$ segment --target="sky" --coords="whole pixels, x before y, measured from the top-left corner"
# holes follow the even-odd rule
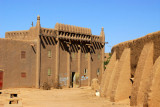
[[[160,0],[0,0],[0,38],[5,38],[5,32],[9,31],[28,30],[31,26],[32,20],[35,26],[38,14],[40,16],[41,26],[48,28],[53,28],[57,22],[60,23],[68,24],[82,27],[91,28],[93,35],[100,35],[101,29],[104,26],[105,37],[105,41],[109,43],[105,45],[105,52],[110,52],[112,47],[118,43],[138,38],[144,36],[149,33],[153,32],[160,31]]]

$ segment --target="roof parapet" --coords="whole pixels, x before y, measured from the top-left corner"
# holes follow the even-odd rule
[[[92,35],[91,29],[87,28],[80,27],[71,25],[63,24],[59,23],[56,23],[55,28],[56,30],[68,32],[80,33],[81,34]]]

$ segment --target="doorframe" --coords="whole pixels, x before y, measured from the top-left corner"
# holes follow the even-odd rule
[[[71,88],[73,88],[74,82],[74,80],[73,79],[76,73],[77,72],[72,71],[74,72],[71,72],[71,83],[70,81],[71,85],[70,83]]]
[[[4,82],[4,70],[2,69],[0,69],[0,72],[2,72],[2,88],[0,90],[4,89],[3,88],[4,83],[3,85]]]

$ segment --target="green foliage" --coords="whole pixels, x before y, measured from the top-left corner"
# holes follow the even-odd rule
[[[113,54],[109,53],[109,56],[105,62],[104,60],[104,71],[106,69],[105,65],[109,65],[108,64],[110,61],[112,55]]]

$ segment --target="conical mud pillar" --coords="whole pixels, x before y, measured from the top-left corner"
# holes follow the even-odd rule
[[[145,45],[144,46],[144,47],[141,53],[138,63],[137,68],[135,74],[133,86],[131,94],[131,100],[130,105],[133,106],[142,105],[144,102],[144,100],[147,96],[147,94],[146,94],[148,90],[149,86],[148,86],[150,78],[152,66],[153,66],[153,43],[149,43]]]
[[[106,88],[107,88],[109,83],[112,72],[115,66],[116,60],[116,52],[114,52],[112,56],[108,65],[107,66],[106,70],[104,72],[101,82],[101,89],[100,87],[101,91],[100,89],[101,96],[104,96],[105,92],[104,94]]]
[[[150,90],[148,101],[148,107],[160,107],[160,56],[156,61],[153,67],[152,74],[153,74],[151,78],[152,80],[152,84]]]
[[[131,72],[130,57],[130,49],[128,48],[126,48],[123,52],[121,57],[119,61],[118,60],[118,65],[116,69],[115,75],[111,78],[113,78],[113,80],[111,84],[112,86],[110,96],[110,100],[114,102],[114,101],[118,101],[126,99],[128,99],[131,93],[131,89],[132,85],[130,81]]]

